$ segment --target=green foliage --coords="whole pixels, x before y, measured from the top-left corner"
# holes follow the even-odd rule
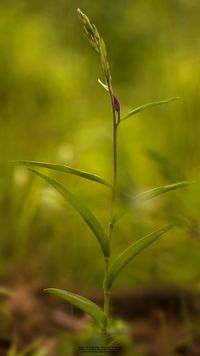
[[[35,356],[45,356],[47,355],[47,351],[45,347],[42,344],[42,339],[36,339],[25,347],[25,348],[22,349],[24,350],[18,351],[18,347],[19,348],[15,339],[11,347],[8,352],[7,356],[30,356],[28,355]]]
[[[146,109],[161,105],[166,104],[170,102],[178,99],[177,97],[173,97],[175,98],[171,98],[166,100],[157,101],[145,104],[138,107],[130,111],[128,114],[121,118],[121,121],[126,119],[132,116],[133,116],[141,111],[146,110]]]
[[[130,335],[130,328],[126,323],[118,319],[116,319],[109,322],[108,331],[107,341],[105,341],[105,337],[99,332],[99,326],[94,323],[88,324],[84,330],[84,331],[77,333],[65,333],[61,334],[58,338],[56,351],[56,355],[60,356],[65,355],[74,356],[74,350],[78,350],[91,349],[90,354],[95,345],[95,353],[98,354],[103,353],[103,355],[108,356],[112,353],[123,353],[123,355],[139,355],[130,341],[129,333]]]
[[[120,112],[121,108],[120,102],[114,94],[112,83],[112,78],[107,56],[107,52],[104,41],[95,26],[96,25],[92,25],[88,17],[78,9],[77,11],[83,25],[84,30],[90,43],[100,58],[105,79],[107,84],[103,84],[99,79],[99,83],[106,89],[111,100],[113,128],[113,175],[110,215],[108,224],[109,228],[108,235],[104,230],[101,225],[91,211],[73,194],[61,184],[55,180],[29,167],[32,166],[43,167],[66,172],[73,174],[108,185],[102,178],[80,171],[70,167],[39,162],[27,161],[18,161],[14,163],[26,165],[34,173],[39,176],[55,188],[79,213],[93,232],[100,244],[105,258],[104,298],[104,313],[99,307],[89,300],[85,298],[67,291],[51,288],[46,291],[69,302],[92,316],[102,328],[104,333],[107,335],[107,329],[109,313],[110,299],[110,289],[114,280],[129,262],[138,254],[161,236],[172,228],[174,224],[168,225],[146,236],[130,246],[115,259],[110,266],[110,241],[113,231],[115,216],[115,210],[117,203],[117,189],[118,159],[117,142],[118,126],[121,120]],[[147,108],[170,102],[177,98],[146,104],[129,112],[122,120],[123,120]],[[157,188],[150,196],[154,196],[179,187],[187,185],[182,182],[172,186]]]
[[[191,183],[192,182],[182,181],[184,182],[179,182],[168,185],[163,186],[155,188],[152,189],[141,193],[142,194],[138,194],[134,199],[138,201],[143,201],[148,200],[163,194],[168,192],[172,190],[176,190],[177,189],[186,187],[190,185]]]
[[[32,178],[23,167],[10,167],[6,161],[13,159],[41,160],[80,168],[106,177],[110,175],[110,120],[104,91],[95,83],[98,76],[106,84],[98,69],[94,52],[88,50],[75,15],[77,3],[69,1],[2,1],[0,15],[0,105],[0,119],[1,123],[0,138],[0,218],[1,230],[0,251],[1,277],[25,264],[36,277],[52,284],[56,279],[59,285],[65,278],[66,270],[70,271],[67,281],[72,286],[74,281],[84,288],[83,282],[92,268],[86,262],[91,254],[97,265],[88,279],[88,288],[99,289],[103,265],[96,241],[86,240],[87,229],[81,229],[82,222],[76,221],[76,216],[65,210],[61,201],[36,179],[32,185]],[[113,79],[117,93],[121,98],[123,116],[141,103],[178,95],[182,99],[172,104],[140,112],[141,120],[128,120],[120,126],[119,153],[120,184],[126,187],[132,197],[154,186],[170,185],[174,182],[194,179],[199,173],[200,140],[198,75],[200,66],[198,43],[200,1],[149,2],[142,0],[126,0],[125,6],[104,0],[100,2],[86,2],[83,7],[88,10],[111,51],[110,55]],[[176,230],[176,238],[162,239],[155,248],[159,250],[157,260],[152,256],[154,249],[141,255],[135,262],[135,268],[128,267],[128,273],[121,275],[120,282],[128,288],[128,274],[134,286],[162,282],[188,283],[197,277],[200,254],[198,234],[199,196],[198,184],[195,191],[191,188],[150,201],[143,205],[132,205],[125,217],[126,224],[121,223],[114,229],[117,253],[132,243],[133,227],[135,236],[141,236],[144,232],[169,220],[175,215],[182,216],[190,223],[180,232]],[[94,212],[105,221],[107,217],[105,206],[109,192],[96,185],[83,181],[82,187],[75,176],[70,175],[66,178],[66,185],[89,201]],[[71,231],[74,224],[78,235],[83,237],[79,246],[76,242],[76,236]],[[83,255],[83,240],[87,245]],[[155,153],[150,158],[146,151]],[[34,261],[33,255],[37,255],[37,265]],[[85,264],[85,269],[79,268],[79,264]],[[188,247],[193,258],[188,257]],[[171,262],[164,264],[164,257]],[[116,290],[122,286],[117,283]],[[183,269],[182,260],[186,261]]]
[[[111,264],[111,265],[108,270],[104,280],[104,288],[109,291],[112,285],[112,284],[116,278],[119,274],[130,261],[138,254],[158,239],[164,234],[173,228],[176,224],[172,223],[168,225],[151,233],[144,237],[139,240],[130,246],[117,257]]]
[[[69,161],[76,166],[87,164],[92,171],[93,166],[101,171],[110,171],[111,161],[107,152],[109,142],[107,113],[102,104],[103,97],[90,79],[95,71],[92,58],[84,56],[83,45],[70,36],[72,29],[76,34],[76,26],[73,22],[71,12],[64,11],[52,2],[44,4],[44,12],[39,13],[36,4],[30,0],[21,12],[16,4],[11,10],[12,22],[7,11],[1,15],[8,22],[9,32],[5,42],[2,35],[0,43],[3,55],[1,70],[1,89],[2,142],[7,147],[8,136],[11,144],[6,150],[9,159],[25,155],[29,158],[44,156],[49,162],[55,155],[58,162]],[[157,113],[150,111],[147,120],[141,120],[135,123],[135,127],[123,133],[123,156],[119,174],[135,189],[134,193],[155,182],[159,187],[140,194],[135,198],[146,200],[175,189],[188,186],[186,179],[190,180],[197,169],[199,160],[199,127],[197,118],[199,109],[196,76],[199,64],[194,62],[197,37],[193,36],[193,46],[188,39],[197,31],[199,23],[195,16],[197,6],[186,1],[180,9],[180,4],[151,5],[144,1],[127,2],[127,6],[122,7],[116,3],[114,7],[104,0],[100,3],[90,3],[91,11],[98,22],[104,25],[108,43],[112,44],[112,59],[113,76],[117,90],[130,103],[134,97],[137,102],[151,93],[167,97],[170,90],[178,90],[183,100],[180,106],[175,107],[175,120],[170,109],[162,114],[165,120],[156,117]],[[43,209],[38,190],[43,197],[45,189],[41,189],[37,182],[31,190],[31,179],[25,177],[28,183],[19,184],[18,175],[18,167],[13,175],[3,167],[2,171],[5,176],[1,191],[3,219],[5,208],[9,211],[4,226],[4,235],[0,252],[7,265],[18,252],[25,234],[27,246],[33,252],[29,242],[34,235],[36,251],[40,253],[41,266],[58,278],[64,278],[67,268],[78,265],[71,279],[76,275],[78,282],[82,283],[84,272],[87,276],[91,270],[87,255],[83,255],[83,243],[71,258],[70,253],[70,245],[74,242],[64,238],[71,235],[70,219],[62,218],[62,208],[56,212],[56,203],[51,210]],[[133,281],[146,282],[150,276],[149,265],[153,266],[154,271],[169,281],[172,276],[176,281],[193,278],[199,262],[198,239],[185,240],[185,232],[171,241],[164,257],[171,261],[166,265],[162,259],[162,249],[158,262],[149,254],[144,260],[140,260],[146,275],[140,279],[139,268],[134,267]],[[158,225],[163,218],[169,220],[175,213],[193,218],[187,232],[198,237],[199,187],[193,195],[189,192],[175,201],[169,199],[160,213],[155,214],[156,203],[151,205],[153,211],[148,214],[143,210],[139,220],[146,227],[149,223]],[[94,216],[75,195],[51,178],[35,172],[52,185],[75,207],[94,233],[100,243],[105,257],[110,254],[107,234]],[[92,46],[100,57],[106,83],[99,82],[109,93],[115,114],[114,100],[105,45],[97,29],[83,13],[79,11],[85,32]],[[59,164],[50,167],[48,163],[29,161],[29,164],[58,170],[77,175],[110,186],[109,182],[98,176]],[[122,248],[132,240],[132,224],[135,223],[134,234],[141,233],[136,213],[136,217],[131,214],[130,229],[126,223],[116,234]],[[121,121],[145,109],[177,99],[173,98],[165,101],[157,101],[137,107],[130,111],[124,107],[124,111],[128,113]],[[149,151],[158,151],[158,159],[152,163],[143,153]],[[98,197],[94,205],[94,209],[99,209],[99,193],[94,186],[94,191],[83,191],[90,196],[96,192]],[[95,249],[91,254],[97,269],[103,267],[99,264]],[[193,26],[180,26],[183,18],[192,20]],[[103,217],[107,217],[108,203],[103,200]],[[93,271],[94,278],[90,280],[98,286],[98,279]],[[193,252],[191,260],[188,255],[188,243]],[[43,219],[38,219],[38,212],[44,214]],[[110,221],[110,228],[115,220],[114,215]],[[161,175],[156,175],[154,163]],[[178,40],[179,46],[174,46],[174,39]],[[173,29],[171,36],[165,29]],[[27,32],[31,41],[27,46]],[[98,149],[104,161],[98,158]],[[114,17],[115,25],[109,26]],[[189,262],[182,267],[182,260]],[[84,270],[82,262],[87,260]],[[38,221],[45,220],[44,226]],[[6,45],[8,37],[11,45]],[[165,248],[167,242],[160,243]],[[172,185],[172,181],[181,181]],[[152,48],[152,37],[155,43]],[[64,260],[59,256],[67,256]],[[24,257],[29,260],[28,254]]]
[[[49,288],[44,290],[51,294],[52,294],[70,303],[74,306],[80,309],[91,316],[98,323],[101,328],[104,328],[105,326],[106,321],[106,317],[103,311],[94,303],[90,300],[86,298],[71,292],[53,288]]]
[[[71,174],[82,177],[86,179],[94,181],[100,183],[109,187],[111,187],[111,184],[109,183],[104,179],[103,178],[96,175],[79,170],[65,165],[55,164],[47,163],[43,162],[31,161],[25,161],[19,160],[21,161],[12,161],[11,163],[27,166],[27,167],[34,166],[38,167],[49,168],[49,169],[63,172]]]
[[[30,168],[29,168],[31,171],[42,178],[54,187],[76,210],[79,213],[90,228],[91,229],[98,240],[102,249],[104,256],[107,257],[110,255],[110,246],[107,234],[104,230],[101,225],[91,211],[83,204],[81,200],[80,200],[61,184],[55,180],[49,177]]]

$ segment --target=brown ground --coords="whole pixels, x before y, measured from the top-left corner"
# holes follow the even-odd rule
[[[151,356],[184,355],[191,356],[193,355],[200,356],[200,299],[198,295],[187,291],[170,287],[161,289],[143,290],[114,295],[112,295],[112,314],[125,320],[130,324],[130,335],[140,355]],[[13,343],[13,339],[17,341],[18,348],[21,349],[38,339],[42,339],[46,349],[49,350],[48,356],[56,356],[54,349],[56,341],[56,337],[62,332],[66,331],[76,333],[82,330],[89,321],[88,317],[83,315],[78,311],[73,309],[64,302],[56,298],[45,294],[41,285],[24,283],[17,283],[12,289],[13,294],[10,297],[1,299],[0,304],[0,356],[7,355],[9,349]],[[89,297],[98,303],[102,302],[100,298],[90,295]]]

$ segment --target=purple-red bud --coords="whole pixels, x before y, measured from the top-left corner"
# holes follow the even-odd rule
[[[117,112],[120,112],[120,103],[118,99],[117,99],[115,95],[114,94],[113,99],[114,107]]]

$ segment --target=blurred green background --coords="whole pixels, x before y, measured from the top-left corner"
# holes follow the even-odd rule
[[[108,97],[97,81],[98,76],[103,79],[98,59],[83,35],[82,28],[76,15],[76,8],[81,7],[96,25],[105,40],[109,55],[115,91],[120,100],[123,114],[137,106],[150,101],[180,96],[178,101],[146,111],[124,122],[119,128],[119,182],[122,193],[122,203],[127,206],[128,213],[116,226],[113,239],[113,250],[114,256],[132,242],[175,218],[179,218],[182,224],[135,259],[127,268],[115,284],[115,289],[169,283],[198,286],[200,275],[200,192],[199,184],[200,138],[200,90],[199,22],[200,0],[137,0],[111,1],[27,0],[0,1],[0,142],[1,165],[0,186],[0,220],[1,228],[0,251],[0,277],[29,276],[48,284],[68,286],[73,289],[88,289],[96,291],[101,290],[104,262],[98,245],[88,228],[74,210],[63,201],[61,197],[22,167],[16,167],[8,164],[8,160],[27,159],[62,163],[110,178],[112,173],[112,136],[111,113]],[[77,177],[49,172],[82,198],[106,226],[110,198],[108,189],[95,183],[84,181]],[[180,180],[196,180],[195,184],[190,188],[172,192],[136,206],[131,201],[135,194],[154,187],[175,182]]]

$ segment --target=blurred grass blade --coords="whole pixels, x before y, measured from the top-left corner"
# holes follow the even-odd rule
[[[159,187],[149,190],[135,196],[134,200],[138,201],[142,201],[149,200],[155,197],[168,192],[172,190],[179,189],[187,186],[191,184],[193,182],[185,181],[183,181],[179,182],[172,184]]]
[[[18,352],[17,349],[17,343],[15,338],[12,342],[12,344],[7,353],[7,356],[17,356],[20,355],[16,352]]]
[[[98,81],[101,86],[107,91],[109,91],[108,86],[109,85],[104,84],[98,77]]]
[[[178,97],[174,97],[166,100],[158,101],[157,101],[145,104],[138,107],[137,107],[131,111],[125,116],[123,118],[122,117],[120,121],[122,121],[132,116],[133,116],[143,110],[156,106],[169,103],[170,102],[174,101],[178,99]]]
[[[99,222],[90,210],[73,194],[70,191],[57,181],[45,175],[30,168],[28,169],[31,170],[31,171],[42,178],[55,188],[67,201],[67,202],[71,204],[82,217],[87,224],[93,232],[98,240],[101,246],[104,256],[107,257],[110,255],[110,244],[108,236]]]
[[[96,175],[83,171],[64,165],[47,163],[43,162],[33,161],[23,160],[19,160],[17,161],[11,161],[11,163],[22,165],[30,167],[30,166],[41,167],[64,172],[78,176],[82,177],[86,179],[94,181],[100,183],[109,187],[112,185],[103,178],[97,175]]]
[[[114,261],[109,268],[104,280],[104,289],[109,290],[112,285],[112,284],[118,275],[131,260],[144,249],[154,242],[155,241],[165,233],[174,227],[176,225],[172,223],[162,228],[151,233],[140,239],[130,246],[119,255]]]
[[[10,290],[4,287],[0,287],[0,298],[3,297],[10,297],[14,295],[14,293]]]
[[[29,356],[27,355],[34,356],[47,356],[46,352],[42,350],[43,346],[43,339],[40,337],[38,337],[25,347],[21,352],[16,354],[16,356]]]
[[[49,288],[44,290],[51,294],[52,294],[70,303],[74,306],[80,309],[91,316],[101,327],[104,327],[105,325],[106,320],[105,315],[103,311],[100,307],[90,300],[86,298],[76,294],[66,291],[58,289],[53,288]]]

